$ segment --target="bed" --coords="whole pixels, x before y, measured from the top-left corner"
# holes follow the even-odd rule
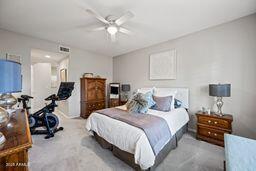
[[[172,134],[172,136],[165,144],[159,153],[155,157],[155,155],[145,134],[142,130],[126,123],[95,112],[91,114],[89,118],[87,119],[86,128],[95,138],[98,143],[104,148],[111,150],[113,154],[135,169],[138,170],[154,170],[168,154],[171,150],[177,147],[179,141],[182,136],[187,130],[187,125],[189,118],[187,111],[189,105],[188,101],[189,101],[188,88],[157,88],[158,93],[163,95],[176,90],[176,94],[175,98],[183,102],[181,108],[174,109],[169,112],[163,112],[155,110],[149,109],[147,113],[153,115],[163,118],[167,123]],[[125,110],[127,106],[120,106],[117,108]],[[140,90],[147,90],[147,88],[143,88]]]

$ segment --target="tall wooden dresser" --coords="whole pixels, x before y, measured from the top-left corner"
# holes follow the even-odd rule
[[[90,78],[86,77],[80,79],[81,87],[81,112],[80,116],[84,118],[88,118],[91,113],[96,110],[104,109],[106,104],[106,79],[104,78]]]

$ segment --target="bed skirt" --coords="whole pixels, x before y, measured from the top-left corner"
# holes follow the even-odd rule
[[[138,164],[135,164],[134,159],[134,154],[124,151],[106,141],[106,140],[98,135],[94,131],[94,136],[96,140],[101,146],[102,148],[109,149],[113,154],[115,156],[136,170],[140,171],[142,170]],[[177,131],[175,135],[174,134],[170,140],[158,154],[155,159],[155,164],[146,171],[153,171],[164,159],[169,153],[170,151],[174,149],[178,146],[178,142],[181,138],[185,132],[187,132],[188,125],[187,124]]]

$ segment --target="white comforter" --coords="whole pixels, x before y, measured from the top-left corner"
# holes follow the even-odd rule
[[[112,144],[123,150],[128,152],[134,154],[135,162],[137,164],[139,164],[142,169],[146,169],[154,165],[155,156],[148,140],[144,132],[140,129],[131,125],[125,123],[111,118],[107,116],[96,113],[92,113],[88,119],[87,118],[86,128],[89,132],[94,131],[100,136]],[[184,108],[179,108],[173,110],[169,112],[163,112],[149,109],[147,113],[158,116],[166,120],[173,136],[182,126],[184,126],[189,120],[188,114]],[[125,106],[117,107],[124,110],[127,108]]]

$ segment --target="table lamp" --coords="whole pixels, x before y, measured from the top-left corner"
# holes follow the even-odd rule
[[[0,128],[6,126],[9,120],[9,115],[11,115],[7,113],[12,111],[12,106],[16,104],[17,100],[11,93],[21,92],[22,87],[21,70],[21,64],[13,61],[5,60],[1,60],[0,58],[0,94],[1,92],[0,99]],[[4,135],[0,132],[0,144],[4,143],[5,139]]]
[[[121,89],[123,93],[124,91],[124,100],[128,100],[128,93],[130,90],[130,84],[122,84]]]
[[[230,97],[231,95],[231,84],[209,84],[209,95],[212,96],[217,97],[216,106],[217,104],[218,109],[217,114],[220,114],[218,115],[223,116],[221,108],[222,108],[223,104],[222,97]]]

